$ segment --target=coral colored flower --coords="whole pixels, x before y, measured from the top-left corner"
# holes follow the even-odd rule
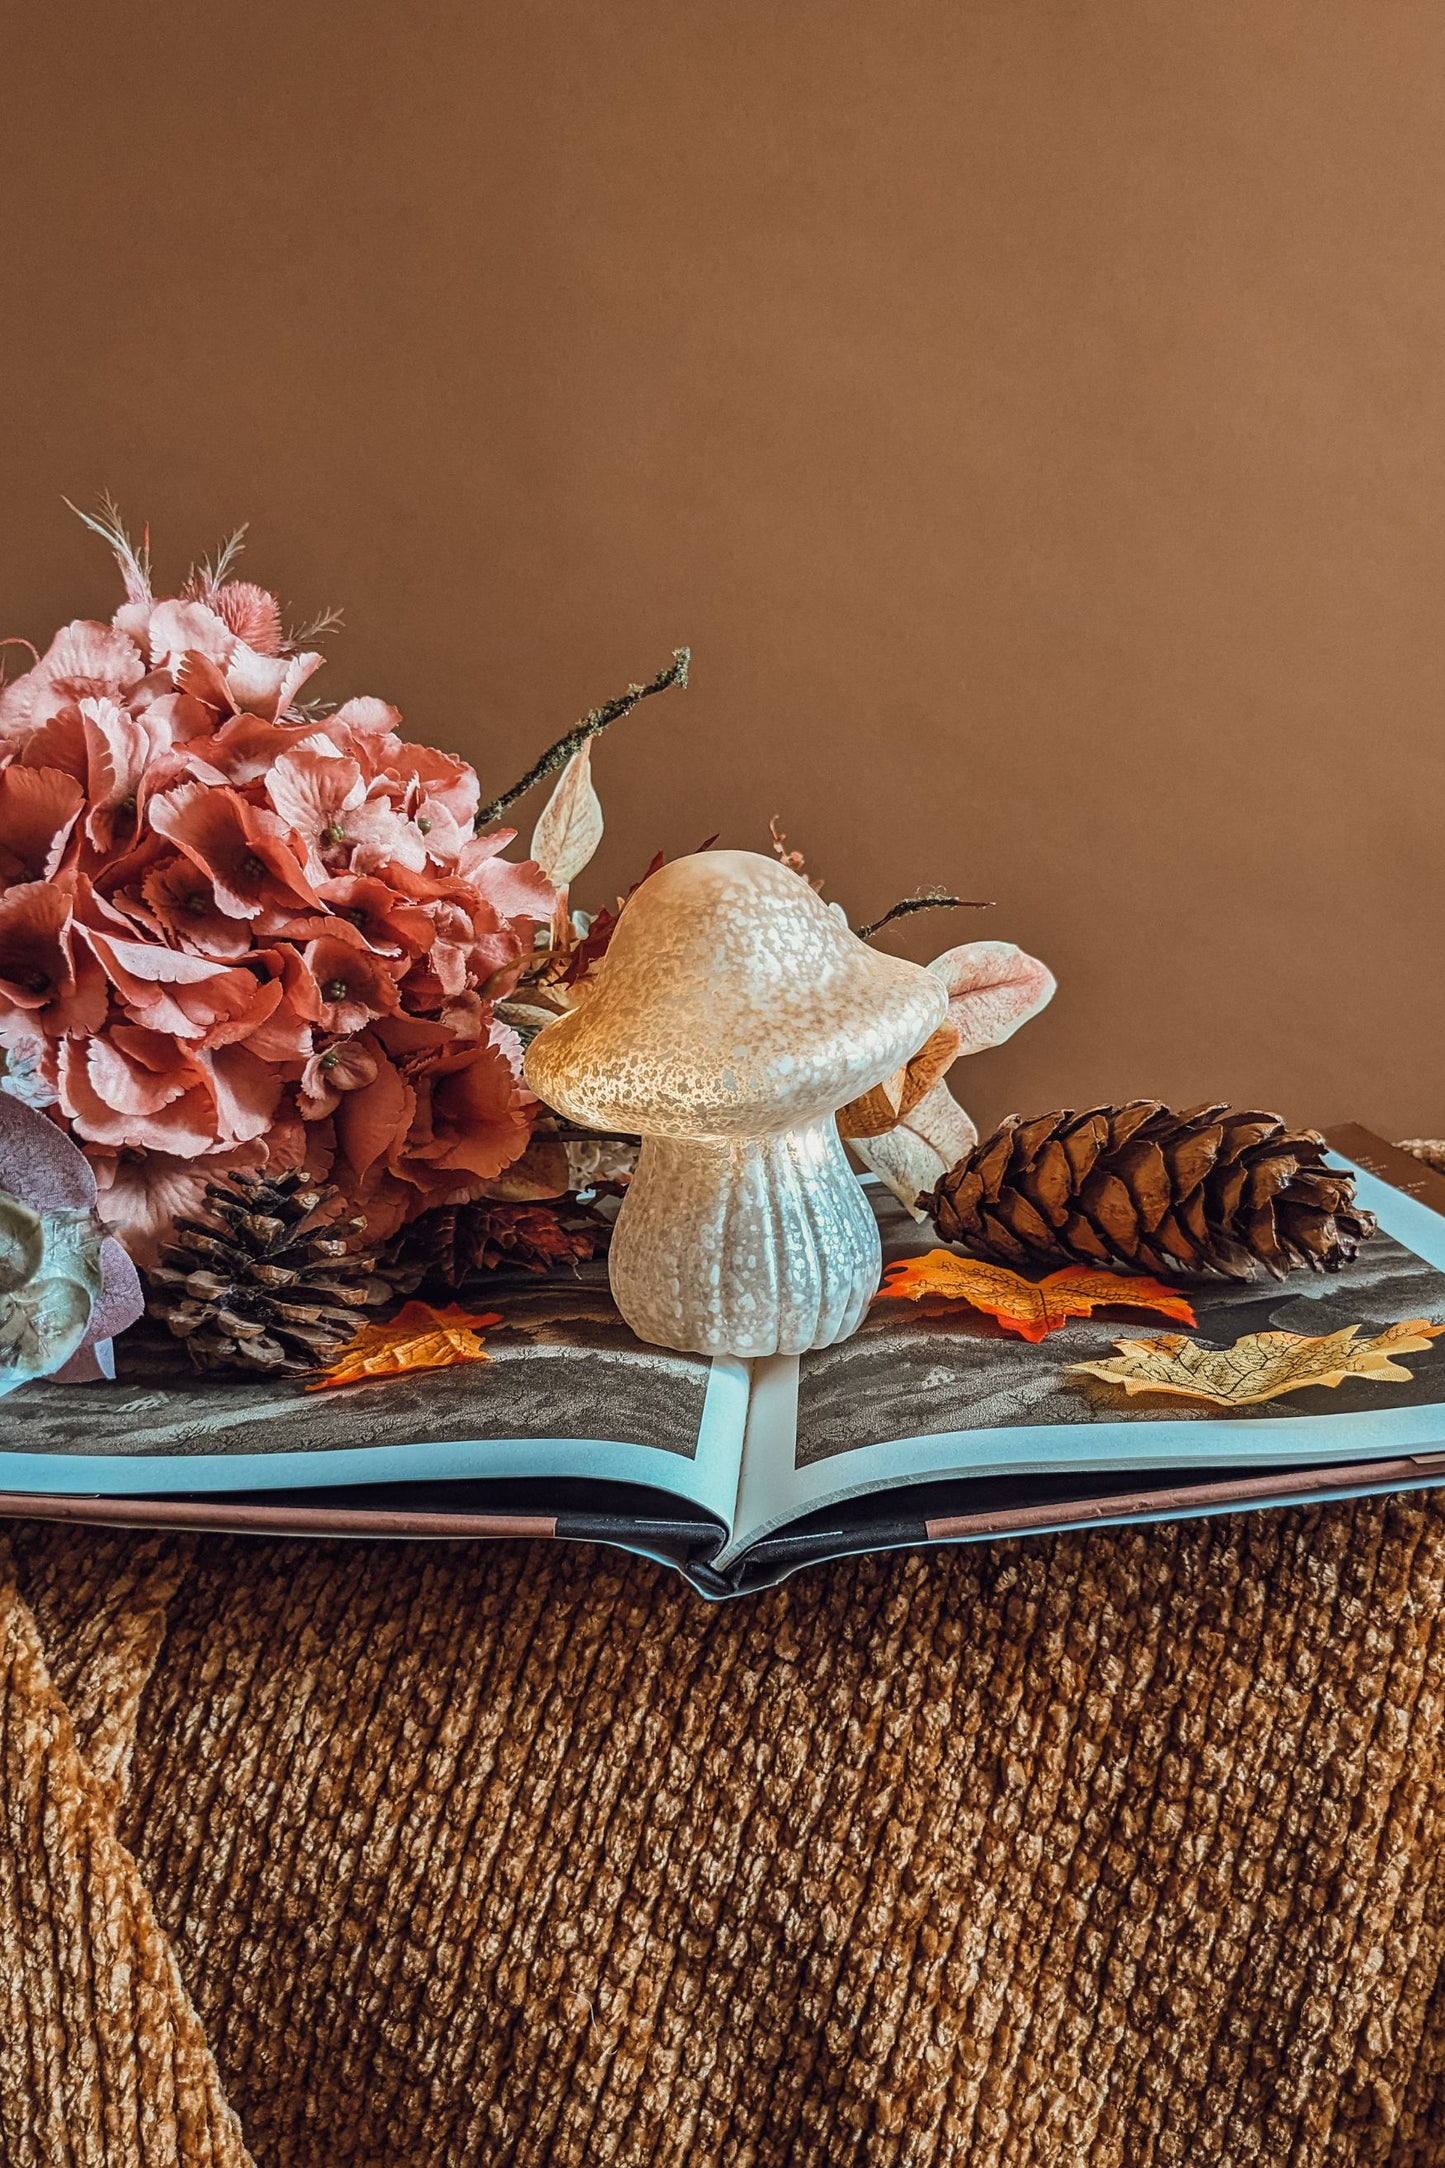
[[[372,1020],[393,1011],[400,1005],[395,966],[369,949],[355,936],[346,941],[333,934],[308,943],[303,958],[318,990],[317,1021],[328,1033],[349,1034],[360,1030]]]
[[[351,1038],[335,1042],[308,1059],[300,1082],[299,1105],[304,1119],[312,1120],[334,1111],[343,1094],[364,1088],[375,1080],[379,1065],[378,1056],[360,1039]]]
[[[224,666],[236,646],[236,635],[218,614],[196,599],[161,600],[152,610],[147,628],[151,668],[168,670],[173,676],[190,655],[205,656]]]
[[[367,1083],[345,1096],[336,1110],[336,1134],[339,1155],[356,1183],[361,1184],[378,1168],[384,1169],[390,1156],[400,1150],[416,1112],[416,1092],[375,1040],[370,1041],[368,1049],[375,1061],[375,1073]]]
[[[152,1269],[159,1260],[160,1243],[172,1238],[176,1218],[198,1214],[207,1184],[235,1165],[249,1163],[251,1154],[244,1152],[201,1161],[185,1160],[168,1153],[118,1147],[113,1150],[87,1143],[86,1151],[97,1177],[99,1215],[140,1268]]]
[[[423,955],[436,939],[436,931],[428,914],[377,878],[350,874],[316,883],[317,894],[330,912],[355,927],[367,945],[383,955]],[[310,930],[319,931],[318,921],[307,921]]]
[[[47,880],[58,870],[76,820],[85,803],[84,792],[75,778],[58,769],[14,765],[0,771],[0,884]]]
[[[195,1158],[231,1144],[249,1142],[264,1133],[281,1093],[283,1081],[274,1069],[235,1044],[211,1052],[187,1050],[169,1034],[132,1025],[116,1025],[89,1040],[67,1040],[60,1057],[60,1103],[80,1135],[98,1143],[161,1150],[182,1158]]]
[[[79,922],[79,938],[93,951],[116,995],[133,1020],[182,1040],[216,1046],[247,1035],[263,1023],[281,999],[281,990],[240,966],[132,938],[102,920],[105,911],[100,899],[92,899],[92,913]]]
[[[314,1026],[320,1011],[319,990],[301,952],[285,942],[265,950],[253,950],[247,963],[262,982],[273,984],[280,990],[275,1008],[249,1031],[246,1044],[259,1058],[279,1064],[291,1075],[312,1051]]]
[[[83,1036],[99,1029],[106,1016],[109,998],[104,972],[89,950],[75,938],[72,893],[50,882],[30,882],[0,893],[0,1024],[19,1016],[53,1037],[75,1032]]]
[[[224,713],[247,713],[273,721],[286,712],[302,686],[325,660],[316,652],[294,655],[260,652],[234,633],[223,615],[199,600],[177,600],[158,603],[150,613],[148,632],[152,668],[169,670],[179,688]]]
[[[141,881],[141,895],[157,927],[173,944],[208,957],[235,958],[245,954],[252,944],[248,923],[219,910],[211,880],[192,860],[177,852],[151,869]]]
[[[455,861],[472,838],[473,832],[470,820],[459,821],[447,803],[441,797],[427,796],[419,802],[412,816],[414,826],[424,842],[428,857],[435,862],[449,864]]]
[[[352,870],[364,874],[392,876],[397,868],[422,873],[428,862],[427,840],[414,821],[402,816],[385,796],[379,795],[367,798],[347,815],[346,831]]]
[[[415,1116],[402,1145],[392,1156],[392,1171],[424,1188],[435,1184],[438,1177],[465,1174],[482,1180],[494,1177],[523,1153],[529,1138],[536,1101],[519,1081],[503,1047],[487,1041],[448,1051],[412,1080],[418,1098]]]
[[[273,718],[287,714],[304,684],[323,665],[324,657],[316,652],[271,658],[257,654],[240,641],[226,668],[226,681],[237,710]]]
[[[468,840],[471,836],[480,801],[480,789],[475,772],[469,765],[435,749],[426,746],[402,744],[389,763],[389,772],[401,782],[412,806],[430,806],[434,816],[444,810]]]
[[[138,800],[146,771],[169,745],[168,735],[150,710],[134,716],[109,697],[85,698],[78,705],[86,753],[85,785],[88,808],[84,832],[94,848],[104,853],[135,834],[138,822]]]
[[[399,734],[401,718],[396,709],[375,698],[366,697],[349,700],[328,717],[316,724],[315,732],[358,763],[369,784],[395,772],[395,761],[404,744]]]
[[[294,702],[322,659],[286,639],[276,598],[263,588],[202,569],[176,598],[154,595],[145,558],[114,531],[127,596],[110,625],[76,619],[0,695],[0,1032],[5,1089],[63,1120],[95,1163],[105,1216],[145,1262],[170,1216],[195,1206],[207,1176],[244,1164],[333,1169],[379,1238],[430,1202],[466,1199],[524,1150],[537,1109],[519,1081],[520,1048],[495,1022],[491,1002],[514,983],[558,900],[539,869],[502,858],[509,832],[474,837],[478,779],[465,760],[405,740],[398,710],[376,699],[353,699],[324,719],[297,714]]]
[[[547,925],[557,904],[557,893],[541,868],[532,861],[518,862],[500,857],[501,850],[514,839],[515,831],[501,830],[473,838],[463,849],[453,872],[471,887],[494,915],[494,923],[523,922],[531,926]]]
[[[165,1150],[183,1158],[197,1158],[216,1143],[215,1106],[197,1059],[184,1054],[164,1033],[147,1033],[133,1026],[142,1044],[128,1049],[101,1036],[67,1039],[60,1052],[59,1103],[80,1137],[97,1143]]]
[[[212,784],[228,784],[243,788],[264,778],[279,756],[295,747],[305,734],[304,725],[273,723],[249,714],[233,715],[216,727],[214,717],[202,702],[188,704],[207,717],[207,729],[188,738],[183,747],[183,772],[192,778]]]
[[[107,696],[120,700],[139,686],[147,674],[145,661],[133,641],[111,626],[78,619],[62,629],[32,669],[0,689],[0,746],[18,750],[33,731],[88,696]]]
[[[219,909],[235,918],[256,919],[267,913],[292,915],[298,907],[315,906],[317,899],[289,843],[284,823],[273,813],[250,804],[234,790],[187,785],[154,800],[148,811],[152,828],[171,841],[211,878]]]
[[[265,778],[266,791],[275,812],[305,847],[307,871],[313,881],[324,880],[353,842],[349,818],[366,797],[366,785],[357,763],[328,747],[301,746],[281,754],[270,767]]]

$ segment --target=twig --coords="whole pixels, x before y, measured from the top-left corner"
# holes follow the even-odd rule
[[[32,657],[32,667],[40,662],[40,654],[34,643],[22,636],[8,636],[0,639],[0,649],[12,645],[22,645],[28,648]],[[3,661],[0,661],[0,682],[3,682],[4,670]]]
[[[504,810],[542,780],[563,766],[588,740],[600,734],[613,723],[632,711],[642,700],[673,685],[686,690],[691,650],[683,648],[674,651],[672,663],[645,685],[630,685],[623,695],[590,712],[542,755],[522,779],[477,812],[475,826],[479,830],[496,821]]]
[[[859,939],[870,940],[891,922],[920,912],[937,909],[981,909],[994,907],[992,901],[971,901],[940,893],[924,893],[899,901],[877,920],[867,925],[854,929]]]

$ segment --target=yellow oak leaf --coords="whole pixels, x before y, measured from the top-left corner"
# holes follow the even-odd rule
[[[489,1360],[478,1334],[480,1329],[503,1322],[500,1313],[473,1314],[454,1304],[439,1310],[426,1302],[411,1300],[388,1322],[367,1324],[306,1389],[316,1391],[414,1371],[436,1369]]]
[[[1327,1335],[1311,1337],[1278,1330],[1245,1336],[1228,1349],[1207,1348],[1181,1335],[1165,1335],[1150,1340],[1116,1340],[1117,1356],[1068,1366],[1066,1375],[1089,1375],[1124,1389],[1126,1394],[1155,1393],[1202,1399],[1224,1407],[1254,1405],[1300,1389],[1337,1386],[1348,1376],[1373,1382],[1410,1381],[1414,1372],[1391,1359],[1398,1354],[1422,1351],[1445,1330],[1445,1324],[1413,1319],[1394,1324],[1365,1340],[1355,1338],[1365,1328],[1356,1324]]]
[[[1155,1310],[1193,1326],[1198,1322],[1189,1301],[1162,1283],[1147,1276],[1119,1274],[1079,1265],[1065,1267],[1034,1283],[1009,1269],[939,1249],[890,1265],[877,1299],[900,1297],[918,1301],[963,1302],[995,1318],[1003,1329],[1036,1344],[1071,1318],[1089,1315],[1097,1308],[1121,1305]]]

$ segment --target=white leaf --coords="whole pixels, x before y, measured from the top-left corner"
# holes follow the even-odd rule
[[[980,940],[954,948],[932,961],[927,968],[948,988],[951,1018],[960,1030],[960,1053],[966,1055],[1001,1044],[1050,1001],[1057,985],[1048,967],[1010,943]]]
[[[975,1147],[978,1135],[975,1125],[941,1078],[899,1124],[881,1135],[848,1138],[850,1148],[889,1187],[916,1219],[924,1218],[916,1202]]]
[[[557,888],[564,890],[592,859],[603,834],[603,815],[590,775],[591,740],[587,741],[569,761],[536,824],[531,841],[531,856]]]

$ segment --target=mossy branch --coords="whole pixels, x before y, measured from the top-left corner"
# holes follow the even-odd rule
[[[993,907],[992,901],[970,901],[939,892],[926,892],[898,901],[879,919],[864,926],[854,929],[859,940],[870,940],[885,927],[896,920],[922,912],[937,909],[984,909]]]
[[[675,650],[671,664],[646,684],[629,686],[624,694],[591,711],[550,747],[518,782],[479,810],[475,825],[478,830],[493,824],[512,803],[566,764],[586,742],[632,711],[641,701],[674,685],[686,690],[690,660],[689,648]]]

